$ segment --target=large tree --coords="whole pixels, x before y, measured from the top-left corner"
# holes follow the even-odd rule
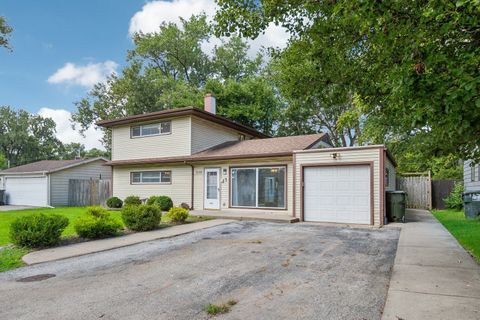
[[[0,106],[0,119],[3,119],[0,123],[0,152],[6,159],[10,167],[20,165],[39,160],[52,159],[56,159],[62,148],[62,144],[56,137],[56,123],[51,119],[31,114],[23,110],[16,111],[7,106]]]
[[[7,24],[5,17],[1,16],[0,17],[0,47],[3,47],[11,50],[11,47],[9,41],[9,37],[11,33],[13,30],[13,28]]]
[[[480,30],[479,26],[480,2],[473,0],[451,1],[413,1],[407,0],[391,1],[359,0],[319,1],[291,0],[274,1],[270,0],[256,1],[218,0],[220,9],[217,15],[218,30],[222,35],[240,31],[244,36],[255,37],[272,22],[280,24],[288,28],[293,36],[292,42],[299,41],[306,42],[311,48],[307,51],[311,64],[317,69],[316,76],[329,82],[329,86],[339,88],[345,87],[354,98],[353,110],[347,110],[344,117],[351,120],[359,117],[364,120],[362,136],[363,142],[394,142],[411,141],[416,144],[416,150],[425,156],[453,154],[465,158],[480,160],[478,137],[480,133],[480,78],[479,74],[480,56]]]
[[[261,56],[249,57],[247,44],[238,37],[232,37],[215,47],[209,55],[201,49],[212,37],[211,29],[204,15],[194,16],[187,20],[181,20],[181,26],[171,23],[165,23],[159,26],[158,32],[145,34],[140,33],[133,36],[135,46],[128,54],[127,65],[119,75],[112,75],[106,83],[99,83],[89,92],[88,96],[77,103],[77,111],[72,117],[80,126],[83,131],[97,121],[107,119],[185,106],[202,106],[203,97],[206,92],[213,92],[218,98],[218,113],[246,125],[251,125],[267,133],[272,133],[274,126],[276,105],[279,101],[270,83],[263,80]],[[104,141],[108,147],[108,131]]]

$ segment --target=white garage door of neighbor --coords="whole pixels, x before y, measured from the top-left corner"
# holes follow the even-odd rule
[[[5,183],[5,188],[7,196],[7,203],[14,205],[46,206],[48,206],[47,179],[46,177],[7,177]]]
[[[371,214],[371,188],[370,165],[353,165],[351,166],[338,166],[308,167],[304,168],[304,221],[312,221],[364,224],[370,224]]]

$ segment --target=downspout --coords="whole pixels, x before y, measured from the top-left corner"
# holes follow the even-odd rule
[[[184,161],[185,166],[186,165],[189,165],[191,168],[191,208],[189,209],[194,210],[194,165],[190,163],[187,163],[187,161]]]

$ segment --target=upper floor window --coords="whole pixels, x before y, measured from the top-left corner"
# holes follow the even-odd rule
[[[143,171],[139,172],[132,172],[131,175],[131,183],[134,184],[170,184],[171,182],[171,171]]]
[[[131,128],[131,137],[138,137],[149,136],[165,134],[170,134],[171,132],[171,121],[166,121],[162,122],[130,127]]]
[[[471,172],[471,180],[473,183],[476,179],[475,174],[476,176],[475,165],[476,164],[472,163],[470,164]]]

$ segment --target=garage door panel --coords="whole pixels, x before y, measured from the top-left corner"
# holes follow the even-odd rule
[[[304,219],[307,221],[317,221],[347,223],[370,224],[371,207],[370,180],[371,178],[369,165],[353,165],[351,166],[332,166],[312,167],[304,168]]]
[[[8,204],[17,205],[46,206],[48,206],[47,177],[7,177],[5,181],[5,186]]]

